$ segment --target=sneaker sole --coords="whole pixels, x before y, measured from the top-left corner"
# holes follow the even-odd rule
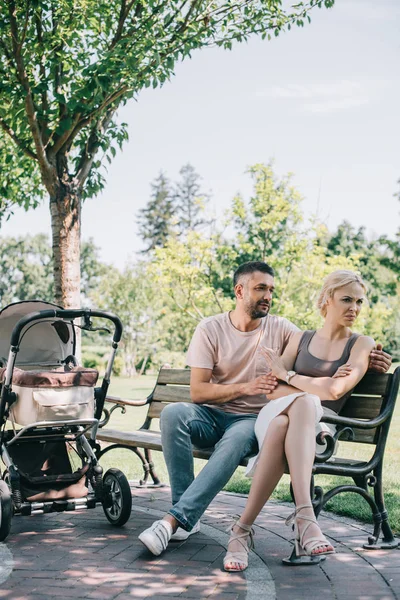
[[[175,541],[184,541],[188,539],[191,536],[195,534],[200,532],[200,527],[199,527],[195,530],[191,530],[193,531],[188,532],[184,530],[179,534],[177,536],[177,533],[173,534],[170,540],[170,541],[174,542]]]

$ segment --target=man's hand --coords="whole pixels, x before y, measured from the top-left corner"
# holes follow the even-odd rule
[[[276,376],[276,377],[284,382],[287,374],[287,369],[286,369],[282,359],[274,349],[262,346],[260,349],[260,353],[263,355],[266,360],[267,364],[271,370],[272,374]]]
[[[382,350],[382,344],[377,344],[375,348],[371,351],[370,355],[369,370],[380,373],[386,373],[389,369],[392,363],[392,356]]]
[[[277,378],[271,374],[262,375],[253,380],[248,383],[244,384],[242,389],[244,395],[252,396],[262,394],[268,395],[274,391],[278,384]]]

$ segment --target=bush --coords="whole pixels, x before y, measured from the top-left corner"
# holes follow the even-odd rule
[[[114,376],[121,376],[125,366],[125,362],[122,356],[121,355],[117,355],[114,360],[112,372]]]
[[[90,352],[85,354],[82,359],[82,365],[86,368],[91,368],[96,369],[100,372],[104,372],[105,366],[105,361],[104,356],[94,352]]]

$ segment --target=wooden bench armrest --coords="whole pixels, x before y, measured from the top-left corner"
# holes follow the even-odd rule
[[[106,399],[105,400],[110,403],[117,404],[123,406],[143,406],[149,403],[150,402],[150,398],[148,397],[144,399],[142,399],[136,400],[107,395]]]

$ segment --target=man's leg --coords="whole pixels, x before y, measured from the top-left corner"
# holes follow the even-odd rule
[[[254,430],[255,415],[228,415],[222,411],[189,404],[185,406],[195,409],[189,418],[187,409],[168,410],[169,415],[164,418],[164,439],[166,443],[168,459],[170,463],[173,482],[175,488],[174,497],[182,494],[169,513],[162,520],[155,523],[139,535],[139,539],[153,554],[158,555],[166,549],[169,541],[179,525],[190,531],[199,519],[211,501],[227,482],[244,456],[258,451]],[[215,450],[207,463],[196,479],[193,478],[192,440],[195,446],[210,447],[215,443]],[[176,443],[173,438],[177,423],[172,421],[172,413],[176,415],[181,412],[179,431]],[[189,473],[188,477],[178,470],[186,465]],[[191,482],[183,493],[183,483],[186,485]],[[208,419],[204,416],[209,413]],[[181,417],[184,412],[185,418]]]
[[[220,426],[212,410],[201,405],[180,402],[167,405],[162,412],[160,421],[161,429],[161,439],[164,457],[168,471],[172,496],[172,505],[176,504],[182,495],[192,483],[194,479],[194,464],[192,452],[192,445],[202,448],[213,447],[220,439],[224,431]]]
[[[169,512],[186,530],[190,531],[214,498],[229,480],[243,457],[258,451],[254,431],[254,426],[256,415],[233,415],[217,410],[212,411],[217,414],[221,429],[225,430],[220,440],[216,443],[214,452],[197,477],[192,482]],[[197,440],[194,440],[194,445],[198,445]]]

